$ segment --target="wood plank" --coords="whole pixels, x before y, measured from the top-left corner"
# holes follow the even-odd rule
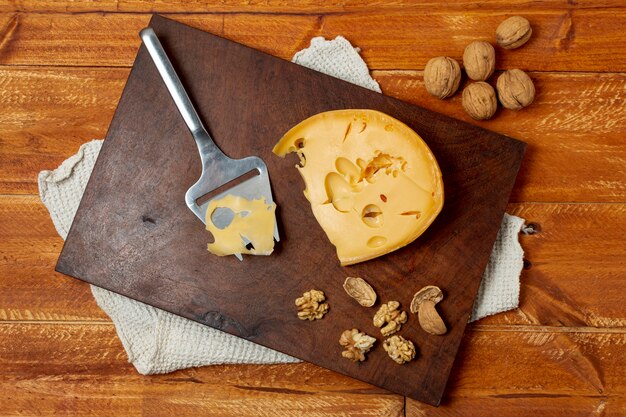
[[[190,369],[164,375],[140,376],[129,363],[112,325],[76,324],[0,324],[0,366],[3,371],[0,377],[0,415],[109,416],[113,415],[136,416],[195,416],[200,415],[281,416],[295,412],[313,416],[343,416],[348,409],[360,416],[402,416],[404,401],[402,397],[309,364],[217,366]]]
[[[21,410],[23,414],[92,415],[153,415],[159,410],[170,415],[229,414],[236,409],[239,415],[284,415],[296,411],[309,415],[344,415],[348,409],[358,415],[401,415],[403,399],[379,389],[309,364],[275,365],[216,366],[192,369],[164,375],[146,377],[138,375],[126,361],[126,357],[111,325],[56,323],[22,324],[2,323],[0,327],[0,366],[3,370],[0,380],[0,414],[5,415]],[[603,332],[592,329],[517,328],[477,328],[466,335],[442,406],[437,409],[408,400],[410,415],[511,415],[523,405],[546,405],[541,415],[547,415],[559,405],[565,405],[572,415],[586,415],[604,401],[606,412],[617,416],[624,406],[626,367],[626,356],[622,354],[626,341],[626,331]],[[484,414],[471,414],[472,410],[459,407],[477,405],[484,407]]]
[[[573,2],[564,0],[549,0],[538,2],[530,2],[526,0],[488,0],[479,3],[473,0],[451,0],[444,3],[436,1],[392,0],[349,0],[345,1],[303,0],[288,2],[280,0],[251,1],[231,0],[197,0],[193,1],[177,0],[101,0],[97,2],[62,0],[22,0],[18,1],[2,0],[0,4],[0,12],[35,12],[39,13],[50,12],[64,13],[91,12],[113,12],[178,13],[183,10],[188,13],[242,12],[251,13],[329,13],[381,10],[412,10],[419,9],[431,11],[433,7],[451,9],[477,9],[482,8],[511,10],[520,8],[529,9],[544,9],[548,8],[571,9],[620,7],[624,5],[620,0],[585,0]]]
[[[202,14],[172,15],[176,20],[257,48],[285,59],[289,58],[299,49],[308,45],[311,37],[321,35],[331,38],[341,34],[362,49],[364,57],[372,69],[421,69],[431,57],[441,55],[460,57],[466,44],[475,39],[493,40],[495,28],[509,13],[504,10],[480,10],[466,11],[402,11],[315,15],[261,14]],[[0,19],[2,38],[0,64],[13,65],[131,66],[139,43],[137,33],[149,20],[150,14],[88,13],[74,14],[36,14],[2,13]],[[626,13],[626,9],[536,10],[525,13],[535,28],[535,34],[527,45],[516,51],[498,51],[497,69],[519,67],[523,69],[543,71],[626,71],[626,37],[621,29]]]
[[[521,326],[497,327],[475,326],[466,336],[451,376],[447,395],[439,408],[435,409],[407,398],[407,416],[469,416],[498,415],[507,416],[526,415],[529,406],[537,416],[566,415],[570,416],[621,415],[626,405],[623,380],[626,367],[621,363],[626,357],[623,353],[626,342],[626,329],[607,332],[591,328],[528,328]]]
[[[385,93],[445,114],[524,140],[530,144],[511,201],[626,201],[626,172],[623,167],[626,156],[623,135],[626,128],[626,74],[603,74],[531,73],[538,90],[535,104],[519,112],[501,110],[491,121],[475,122],[462,111],[459,94],[448,100],[441,101],[427,94],[422,83],[422,73],[415,71],[376,71],[372,73],[380,83]],[[40,170],[54,168],[77,150],[81,143],[105,135],[129,71],[124,68],[71,68],[1,67],[0,72],[0,106],[12,109],[10,113],[0,115],[0,156],[0,193],[36,193],[36,176]]]
[[[327,16],[322,25],[324,34],[342,34],[362,49],[362,55],[372,69],[422,69],[430,58],[441,55],[450,56],[460,60],[465,46],[473,40],[485,40],[493,43],[495,28],[508,14],[496,11],[481,10],[458,13],[440,11],[425,13],[403,13],[379,15],[375,14],[354,14],[343,16]],[[524,13],[533,27],[533,37],[524,47],[513,51],[497,49],[496,69],[519,68],[532,71],[623,71],[626,67],[626,39],[622,27],[626,10],[541,11]]]
[[[116,107],[129,71],[128,69],[56,68],[4,68],[0,69],[0,107],[11,111],[0,113],[0,156],[0,176],[1,180],[0,193],[37,193],[37,173],[42,170],[55,168],[65,159],[77,151],[81,144],[95,138],[104,138]]]
[[[480,320],[479,325],[511,325],[591,326],[601,328],[620,328],[626,326],[622,295],[626,288],[626,271],[622,260],[624,256],[623,237],[626,233],[626,204],[540,204],[525,203],[509,205],[508,212],[519,215],[538,225],[540,232],[520,238],[530,266],[522,272],[521,309]],[[85,284],[54,272],[54,267],[62,244],[44,208],[35,196],[0,196],[0,261],[0,320],[108,320],[103,312],[98,308]]]
[[[534,417],[554,417],[558,416],[577,417],[592,417],[596,416],[609,417],[623,417],[626,413],[626,401],[624,397],[607,396],[599,395],[595,396],[560,395],[536,393],[519,395],[514,394],[472,395],[465,397],[450,397],[447,403],[436,409],[413,400],[407,399],[405,417],[483,417],[487,415],[496,415],[500,417],[511,417],[528,416],[530,411]]]

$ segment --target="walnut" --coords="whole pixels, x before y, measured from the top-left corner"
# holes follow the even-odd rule
[[[501,22],[496,31],[496,41],[503,49],[515,49],[525,44],[530,38],[532,33],[532,29],[528,20],[520,16],[513,16]]]
[[[436,335],[444,335],[447,331],[445,324],[437,311],[435,305],[443,299],[443,294],[440,288],[435,286],[429,285],[418,291],[414,296],[410,305],[410,309],[411,313],[417,313],[419,322],[422,329],[431,334]]]
[[[355,277],[347,277],[343,285],[344,290],[361,305],[365,307],[370,307],[374,305],[376,301],[377,296],[374,290],[371,285],[361,278]]]
[[[465,48],[463,56],[463,62],[465,70],[469,78],[473,80],[483,81],[490,77],[495,68],[495,51],[492,45],[487,42],[481,41],[474,41]]]
[[[535,90],[533,82],[527,74],[521,70],[517,69],[513,69],[505,72],[500,75],[497,81],[497,87],[499,99],[502,105],[506,108],[514,110],[520,109],[529,105],[533,102],[535,95]]]
[[[462,104],[467,113],[473,118],[477,120],[483,120],[491,118],[494,114],[497,108],[497,102],[495,92],[492,86],[485,82],[480,81],[469,85],[463,90],[462,97]]]
[[[381,332],[385,337],[400,330],[402,324],[407,321],[407,315],[405,311],[398,310],[400,304],[396,301],[391,301],[382,305],[373,318],[373,322],[374,326],[381,328]]]
[[[323,291],[312,289],[312,290],[305,292],[302,297],[296,299],[295,304],[298,309],[298,318],[302,320],[313,320],[320,319],[329,311],[329,305],[325,301],[326,299]]]
[[[346,349],[342,352],[342,356],[355,362],[361,361],[365,361],[365,354],[369,352],[376,340],[376,339],[356,329],[346,330],[341,334],[341,336],[338,343]]]
[[[459,86],[461,78],[461,72],[459,64],[456,60],[451,58],[442,56],[430,59],[427,64],[424,71],[424,81],[426,89],[430,94],[439,98],[443,99],[452,95],[456,92]]]
[[[389,357],[399,364],[402,364],[413,360],[416,354],[415,346],[411,341],[406,339],[401,336],[396,335],[391,337],[383,342],[383,346],[384,350],[388,353]]]

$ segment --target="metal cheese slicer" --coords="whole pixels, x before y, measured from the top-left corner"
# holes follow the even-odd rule
[[[267,204],[273,203],[268,171],[264,161],[255,155],[241,159],[232,159],[225,155],[214,142],[201,121],[157,36],[152,28],[146,28],[141,31],[140,35],[165,84],[193,137],[198,147],[202,164],[202,173],[197,182],[186,191],[185,198],[187,206],[202,222],[206,224],[206,212],[210,201],[221,198],[229,194],[239,196],[250,200],[264,198]],[[237,184],[199,204],[198,200],[221,187],[255,170],[258,174]],[[216,211],[211,216],[212,222],[219,228],[224,228],[229,224],[232,218],[232,213]],[[275,224],[274,233],[274,240],[279,241],[278,228]],[[249,240],[242,236],[243,244],[250,244]],[[238,259],[243,260],[241,254],[234,254]]]

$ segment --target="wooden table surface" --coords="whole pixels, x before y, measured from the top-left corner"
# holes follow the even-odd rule
[[[494,0],[479,3],[468,0],[424,1],[307,0],[290,2],[281,0],[156,0],[0,0],[0,416],[47,415],[87,416],[136,415],[330,416],[351,415],[392,416],[626,416],[626,131],[626,4],[621,0],[549,0],[541,2]],[[538,233],[520,237],[526,253],[519,309],[469,325],[441,407],[433,408],[309,364],[225,366],[197,368],[159,376],[141,377],[129,363],[110,319],[96,306],[87,285],[52,271],[62,243],[37,195],[37,172],[55,167],[83,143],[105,135],[139,44],[138,31],[147,24],[151,12],[159,12],[189,24],[288,59],[318,34],[330,38],[343,35],[359,48],[385,93],[524,140],[530,145],[507,210],[532,222]],[[427,95],[421,73],[428,59],[442,54],[460,58],[465,45],[475,39],[492,40],[498,23],[511,14],[522,14],[532,22],[534,38],[523,48],[498,54],[497,69],[521,68],[529,71],[537,87],[536,103],[521,112],[499,110],[492,121],[474,122],[461,110],[460,95],[442,102]]]

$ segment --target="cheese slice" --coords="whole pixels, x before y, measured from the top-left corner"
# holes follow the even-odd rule
[[[341,265],[350,265],[377,257],[407,245],[421,235],[434,220],[443,207],[444,195],[441,172],[432,152],[418,134],[400,121],[381,112],[370,110],[338,110],[317,114],[303,121],[288,131],[274,147],[273,152],[280,157],[295,151],[301,159],[297,167],[305,183],[304,196],[309,200],[314,216],[336,249]]]
[[[263,199],[250,200],[229,194],[222,198],[210,201],[207,209],[206,220],[206,228],[214,237],[214,242],[208,244],[208,251],[216,255],[223,256],[236,254],[269,255],[273,252],[274,244],[273,234],[275,225],[275,203],[269,204]],[[213,223],[212,215],[219,208],[232,210],[233,219],[225,228],[219,228]]]

